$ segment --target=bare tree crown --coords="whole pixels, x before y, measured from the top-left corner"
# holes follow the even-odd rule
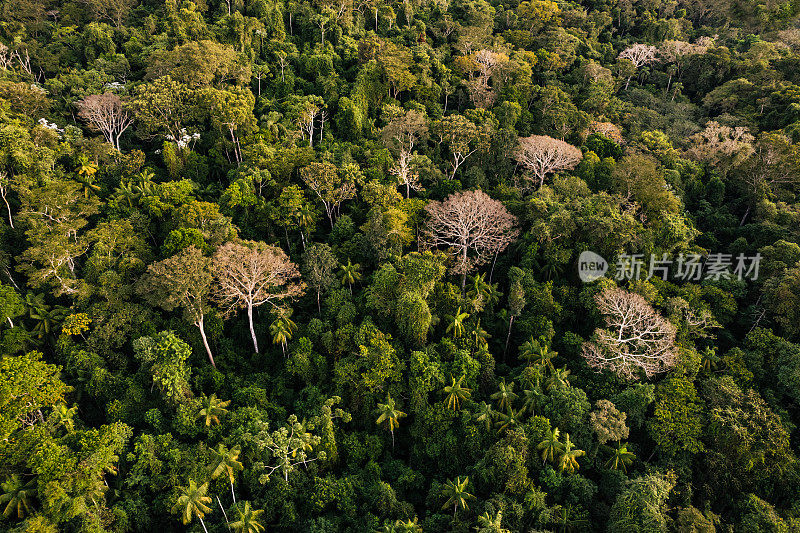
[[[281,249],[261,242],[244,241],[240,243],[229,242],[221,246],[214,255],[213,261],[217,284],[215,298],[228,315],[239,309],[250,306],[256,307],[268,302],[276,305],[281,300],[302,295],[305,285],[298,280],[300,273],[297,267]]]
[[[642,296],[614,287],[605,290],[595,297],[598,308],[605,318],[606,329],[599,328],[595,330],[592,341],[583,344],[583,356],[591,367],[610,370],[627,379],[636,379],[641,371],[648,377],[670,370],[677,364],[677,351],[674,343],[676,332],[675,327],[652,308]]]
[[[579,164],[583,157],[582,152],[574,146],[563,141],[547,136],[534,135],[529,137],[520,138],[517,147],[512,155],[517,162],[527,169],[538,182],[539,188],[543,185],[545,177],[550,173],[573,169]]]
[[[86,122],[93,129],[102,133],[108,142],[118,150],[120,149],[120,140],[121,136],[133,122],[133,118],[119,96],[111,93],[107,93],[100,95],[90,95],[77,102],[79,117]]]
[[[502,203],[493,199],[480,190],[455,193],[442,202],[432,202],[425,208],[428,216],[426,228],[430,243],[434,246],[446,246],[452,248],[457,261],[455,271],[464,274],[476,266],[488,262],[495,254],[504,250],[517,236],[516,219],[505,207]]]

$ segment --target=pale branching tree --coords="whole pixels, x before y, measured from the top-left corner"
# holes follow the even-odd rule
[[[427,217],[426,226],[426,233],[431,246],[445,246],[450,248],[456,261],[454,271],[462,275],[462,292],[465,286],[467,273],[479,265],[486,263],[497,254],[505,249],[517,236],[516,219],[505,207],[502,203],[493,199],[483,192],[479,191],[464,191],[453,194],[442,202],[433,201],[426,208]]]
[[[739,165],[752,155],[754,151],[753,142],[755,137],[750,134],[748,128],[743,126],[733,127],[722,125],[715,121],[709,121],[703,130],[689,138],[691,145],[687,153],[691,158],[704,162],[721,171],[725,175],[730,169]]]
[[[120,138],[133,122],[133,116],[128,110],[119,96],[111,93],[106,93],[101,95],[90,95],[77,102],[78,116],[88,124],[91,129],[101,132],[108,143],[120,151]]]
[[[582,152],[577,148],[563,141],[547,136],[533,136],[520,138],[517,147],[513,153],[514,159],[531,173],[532,177],[538,181],[538,187],[542,186],[547,175],[551,173],[575,168],[583,158]]]
[[[418,180],[418,174],[413,167],[413,149],[417,142],[426,135],[428,130],[427,123],[424,115],[418,111],[412,110],[403,112],[398,109],[391,109],[396,106],[389,106],[391,117],[388,123],[381,132],[381,136],[385,145],[397,155],[397,162],[390,170],[391,174],[397,177],[399,185],[405,187],[407,199],[411,190],[419,191],[423,189]]]
[[[410,198],[410,191],[413,190],[417,192],[424,190],[419,180],[419,174],[412,163],[413,159],[409,152],[404,151],[399,154],[396,164],[390,169],[390,173],[396,177],[399,185],[405,187],[406,198]]]
[[[675,345],[676,328],[652,308],[642,296],[615,287],[607,289],[595,296],[598,309],[604,316],[606,327],[596,329],[591,340],[583,344],[582,354],[589,366],[598,369],[608,369],[627,379],[637,379],[642,371],[648,378],[671,369],[677,364],[677,351]]]
[[[507,55],[484,49],[475,53],[471,59],[479,72],[480,73],[469,81],[468,86],[471,99],[476,106],[482,108],[486,108],[492,105],[496,98],[496,92],[490,82],[494,74],[499,70],[503,68],[509,63],[509,59]]]
[[[262,242],[243,241],[241,242],[229,242],[219,247],[213,256],[213,267],[217,282],[215,290],[215,298],[229,316],[239,309],[247,309],[249,326],[255,352],[260,353],[253,323],[253,309],[268,302],[276,308],[282,301],[299,296],[303,293],[305,285],[299,280],[300,274],[297,267],[280,248],[268,245]]]
[[[625,49],[619,54],[618,59],[629,61],[633,68],[626,80],[625,89],[627,90],[631,79],[637,70],[641,67],[654,62],[658,60],[658,49],[654,46],[638,43]]]
[[[661,61],[669,65],[673,65],[674,69],[668,69],[669,77],[667,87],[667,92],[669,90],[673,75],[679,80],[689,57],[693,55],[702,55],[708,50],[713,42],[713,39],[706,37],[699,40],[695,43],[677,40],[670,40],[664,41],[658,49],[658,56]]]

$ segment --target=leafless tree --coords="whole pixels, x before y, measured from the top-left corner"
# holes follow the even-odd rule
[[[77,102],[79,117],[86,121],[92,129],[102,132],[107,141],[120,151],[120,137],[126,131],[133,121],[133,118],[124,105],[120,97],[111,93],[106,93],[101,95],[90,95]]]
[[[704,130],[690,137],[691,148],[686,152],[691,158],[705,162],[717,169],[722,171],[723,176],[727,174],[730,169],[739,165],[749,158],[754,152],[753,142],[755,138],[749,131],[747,127],[742,126],[732,127],[722,125],[715,121],[709,121],[706,125]]]
[[[305,106],[300,115],[298,123],[304,139],[307,134],[309,141],[309,147],[313,147],[314,124],[322,109],[316,104],[312,102],[308,102]]]
[[[654,62],[658,60],[658,49],[654,46],[639,43],[631,46],[622,51],[618,57],[620,59],[630,61],[635,69]],[[634,72],[627,77],[625,88],[627,90],[630,80],[633,76]]]
[[[513,153],[513,157],[520,164],[531,172],[534,178],[538,179],[540,188],[547,174],[563,170],[570,170],[576,167],[583,157],[582,152],[577,148],[563,141],[547,136],[533,136],[520,138],[517,147]]]
[[[452,250],[456,263],[453,271],[462,275],[462,290],[464,289],[467,273],[477,266],[486,263],[496,254],[504,250],[517,237],[516,219],[505,207],[502,203],[493,199],[483,192],[479,191],[464,191],[453,194],[442,202],[431,202],[426,208],[427,215],[426,228],[427,242],[433,246],[447,246]]]
[[[412,158],[409,152],[403,150],[399,155],[397,162],[390,170],[391,174],[397,177],[399,185],[404,186],[406,190],[406,198],[410,198],[410,190],[420,191],[424,189],[420,183],[418,174],[411,162]]]
[[[280,301],[300,296],[303,292],[306,285],[299,280],[300,273],[297,267],[280,248],[268,245],[262,242],[244,241],[240,242],[229,242],[219,247],[213,256],[213,267],[217,282],[214,295],[216,300],[223,308],[227,316],[242,308],[247,309],[250,332],[256,353],[260,353],[253,325],[253,309],[268,302],[277,308]]]
[[[658,314],[642,296],[615,287],[606,289],[595,297],[598,308],[605,318],[606,329],[600,328],[595,330],[592,340],[583,344],[582,354],[589,366],[600,369],[608,369],[627,379],[637,379],[640,370],[648,377],[667,371],[677,364],[677,354],[675,343],[676,329],[669,321]]]
[[[475,53],[472,60],[480,73],[473,79],[471,79],[468,85],[470,96],[474,104],[478,107],[485,108],[491,106],[494,102],[496,98],[496,93],[490,82],[496,71],[507,65],[509,58],[504,54],[497,53],[484,49]]]

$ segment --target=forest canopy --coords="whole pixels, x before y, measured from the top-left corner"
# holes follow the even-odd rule
[[[692,0],[2,0],[0,15],[0,530],[18,533],[179,531],[228,532],[777,532],[800,531],[800,3],[794,1]]]

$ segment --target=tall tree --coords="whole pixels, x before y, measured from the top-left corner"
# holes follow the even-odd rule
[[[355,197],[356,190],[355,183],[350,173],[339,171],[335,165],[328,163],[320,163],[314,162],[301,170],[301,176],[304,181],[314,192],[323,204],[332,228],[334,221],[334,217],[338,215],[341,203]]]
[[[249,241],[227,243],[219,247],[213,256],[213,266],[217,283],[214,294],[217,301],[224,307],[226,314],[231,314],[242,308],[247,309],[249,326],[255,352],[260,353],[253,323],[253,309],[266,303],[277,307],[278,303],[301,295],[305,285],[299,280],[300,274],[298,269],[281,249],[261,242]]]
[[[455,520],[456,513],[459,509],[468,510],[468,500],[476,498],[466,490],[469,482],[469,477],[467,476],[462,480],[459,475],[455,480],[449,480],[445,483],[444,490],[444,495],[447,499],[442,509],[452,506],[454,510],[453,516]]]
[[[265,528],[259,520],[264,511],[252,509],[250,502],[246,500],[242,509],[239,509],[240,516],[238,521],[231,523],[230,526],[235,531],[243,533],[261,533],[265,531]]]
[[[78,116],[89,124],[90,128],[102,132],[107,142],[120,151],[120,139],[123,133],[129,128],[133,121],[133,117],[119,96],[112,93],[103,93],[105,94],[90,95],[77,102],[78,110]]]
[[[396,408],[395,400],[387,395],[386,404],[379,403],[376,412],[379,416],[376,420],[376,424],[380,425],[385,423],[391,434],[393,446],[394,448],[394,431],[399,425],[399,419],[407,416],[407,414]]]
[[[611,370],[621,376],[630,379],[637,378],[637,372],[641,371],[648,377],[668,370],[677,364],[677,351],[674,343],[676,332],[675,327],[652,308],[642,296],[615,287],[607,289],[595,296],[598,310],[604,315],[607,329],[599,328],[595,330],[592,340],[583,344],[583,356],[591,367]]]
[[[211,450],[212,456],[212,462],[208,467],[209,474],[212,480],[224,475],[228,478],[230,485],[233,502],[235,505],[236,501],[234,490],[235,473],[243,470],[243,464],[237,460],[242,450],[239,445],[229,449],[224,444],[220,443],[217,448]]]
[[[147,271],[137,283],[137,291],[150,303],[171,311],[177,307],[183,308],[185,318],[199,329],[207,354],[212,365],[216,366],[205,330],[205,316],[213,281],[212,260],[205,255],[196,246],[192,245],[173,256],[149,266]]]
[[[554,172],[573,169],[581,162],[583,155],[579,149],[564,141],[545,136],[535,135],[518,139],[518,147],[513,152],[514,159],[531,173],[533,178],[538,181],[538,187],[542,186],[547,175]]]
[[[186,487],[180,487],[181,492],[175,504],[172,509],[172,513],[180,513],[184,525],[188,525],[194,517],[198,518],[205,532],[208,533],[203,518],[208,513],[212,510],[207,504],[212,502],[211,498],[207,496],[208,486],[208,482],[198,486],[194,480],[189,480],[189,485]]]
[[[465,289],[467,273],[479,265],[486,263],[496,254],[503,251],[517,236],[516,219],[501,202],[494,200],[481,190],[455,193],[442,202],[432,202],[425,208],[428,215],[426,223],[426,232],[431,245],[436,246],[443,245],[452,249],[456,260],[455,272],[462,274],[462,293]]]
[[[308,285],[315,290],[317,297],[318,312],[321,312],[320,296],[322,292],[328,290],[335,281],[335,269],[338,263],[329,245],[325,244],[314,243],[308,246],[303,255],[303,271],[304,277]]]

